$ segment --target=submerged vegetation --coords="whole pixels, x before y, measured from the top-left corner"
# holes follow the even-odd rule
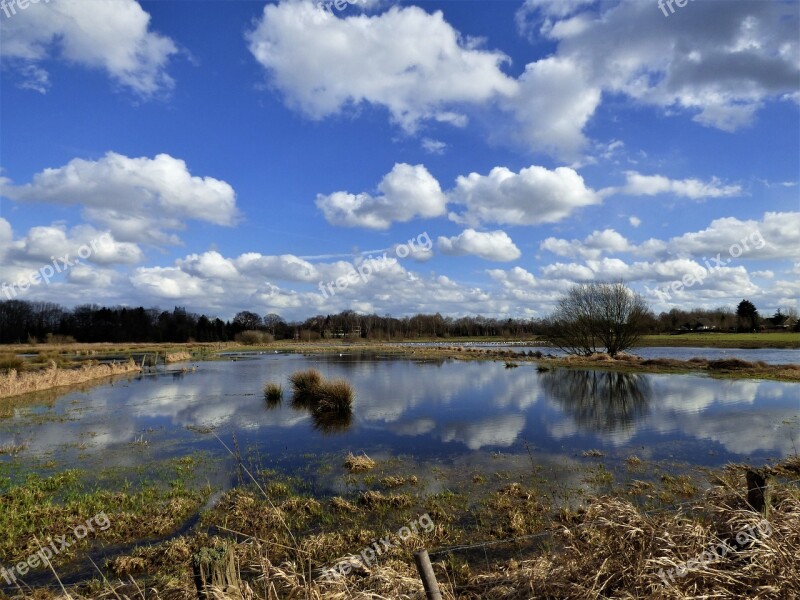
[[[249,598],[338,600],[379,597],[410,600],[425,596],[411,554],[424,546],[431,552],[435,573],[445,599],[609,598],[794,597],[800,594],[800,491],[794,481],[800,474],[800,462],[796,458],[767,469],[774,478],[771,487],[772,507],[767,521],[747,504],[744,467],[732,465],[708,475],[707,483],[667,475],[612,488],[604,495],[562,489],[566,504],[557,498],[557,487],[548,477],[484,473],[463,484],[476,493],[458,487],[445,491],[365,456],[348,455],[339,474],[355,484],[347,493],[330,498],[310,496],[295,479],[282,479],[273,472],[251,468],[260,485],[246,485],[226,492],[201,518],[193,530],[127,548],[124,543],[177,530],[181,521],[198,508],[201,496],[188,493],[182,485],[124,493],[83,492],[74,470],[48,479],[33,477],[18,486],[0,489],[10,509],[0,516],[4,526],[0,557],[8,565],[36,550],[32,532],[62,531],[62,523],[78,524],[103,509],[111,526],[55,559],[54,566],[66,589],[36,585],[23,591],[5,588],[12,599],[109,598],[192,600],[197,597],[192,564],[198,556],[230,556],[235,568],[228,574],[238,588],[214,596],[221,600]],[[84,574],[77,584],[70,576],[69,563],[97,542],[123,545]],[[377,561],[366,561],[361,551],[381,539],[387,540]],[[325,571],[345,560],[349,566],[341,575],[326,578]],[[698,562],[708,549],[723,544],[726,551]],[[407,525],[424,521],[431,525],[398,535]],[[741,530],[753,533],[747,540],[736,539]],[[637,463],[632,468],[646,472],[649,467]]]

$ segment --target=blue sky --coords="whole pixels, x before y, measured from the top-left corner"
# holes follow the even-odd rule
[[[243,309],[295,318],[350,309],[396,315],[430,312],[521,317],[544,316],[567,287],[581,281],[622,279],[646,297],[654,309],[733,306],[747,296],[765,313],[797,306],[800,269],[800,211],[798,189],[800,150],[800,46],[797,2],[695,1],[665,17],[655,1],[544,0],[395,3],[365,0],[326,12],[310,2],[75,0],[46,0],[23,7],[6,2],[9,17],[0,5],[0,283],[0,298],[187,308],[228,318]],[[349,274],[366,259],[373,272],[361,277]],[[81,263],[65,265],[59,258],[81,253]],[[401,244],[421,239],[406,255]]]

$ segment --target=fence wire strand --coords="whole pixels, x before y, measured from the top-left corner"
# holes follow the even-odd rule
[[[487,547],[510,544],[547,537],[564,530],[569,526],[565,524],[543,531],[532,534],[499,540],[488,540],[475,543],[440,548],[427,552],[432,560],[434,556],[448,555],[482,548],[486,562],[487,571],[491,570],[488,556]],[[658,508],[642,511],[647,516],[651,516],[678,508],[691,505],[698,506],[702,500],[694,499],[662,506]],[[450,577],[448,567],[444,565],[444,570],[448,577],[448,581],[452,587],[453,594],[457,598],[457,591],[466,587],[472,591],[483,589],[493,585],[490,581],[482,584],[472,583],[467,586],[458,586],[455,577]],[[767,482],[767,488],[779,485],[784,486],[789,486],[800,483],[800,478],[785,482]],[[602,523],[602,520],[596,519],[575,524],[572,528],[577,529]],[[746,492],[734,490],[736,494],[742,497],[746,496]],[[518,550],[516,554],[520,559],[522,550]],[[469,565],[468,559],[465,564]]]

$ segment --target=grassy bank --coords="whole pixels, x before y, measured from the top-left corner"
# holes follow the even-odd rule
[[[643,359],[634,355],[624,354],[613,360],[607,354],[599,354],[589,357],[551,357],[536,351],[531,351],[524,354],[510,350],[463,346],[417,347],[375,344],[365,344],[347,347],[317,343],[291,348],[282,346],[281,350],[299,352],[307,355],[349,352],[377,353],[419,360],[499,360],[520,363],[533,362],[545,369],[558,367],[588,369],[601,369],[637,373],[692,373],[701,372],[716,378],[741,379],[767,379],[791,382],[800,381],[800,364],[774,365],[759,362],[743,361],[735,358],[712,361],[700,358],[686,360],[664,359]]]
[[[800,333],[782,332],[772,333],[697,333],[692,332],[680,334],[669,334],[647,335],[642,337],[638,346],[643,347],[702,347],[725,348],[758,349],[763,348],[789,348],[800,349]]]
[[[433,552],[434,568],[445,598],[587,598],[792,597],[800,592],[800,490],[792,481],[800,477],[800,462],[796,458],[770,468],[772,501],[768,532],[736,547],[736,533],[761,524],[761,517],[746,505],[744,468],[734,465],[705,474],[673,476],[632,456],[623,479],[589,459],[580,472],[587,485],[563,489],[557,476],[532,464],[527,474],[510,474],[498,460],[497,470],[469,473],[463,486],[439,486],[423,472],[411,472],[395,461],[375,461],[343,456],[326,465],[345,485],[339,496],[312,496],[300,481],[251,466],[257,485],[246,485],[225,493],[190,532],[116,552],[83,580],[64,585],[70,598],[196,599],[192,563],[198,552],[232,553],[240,587],[251,592],[223,594],[217,598],[406,599],[423,597],[411,553],[423,547]],[[6,566],[23,560],[37,548],[34,535],[60,534],[102,510],[111,526],[52,560],[57,573],[68,581],[71,561],[99,544],[134,542],[173,531],[198,507],[204,495],[188,491],[181,482],[192,464],[176,461],[177,481],[136,491],[102,492],[83,490],[73,470],[50,478],[31,477],[18,486],[0,486],[3,498],[12,509],[3,513],[0,559]],[[659,573],[692,560],[711,545],[725,542],[730,548],[728,555],[698,567],[666,586]],[[63,599],[66,594],[52,586],[9,592],[11,598]],[[379,560],[369,562],[362,551],[383,538]],[[325,570],[346,563],[342,576],[324,577]]]
[[[140,368],[131,361],[110,364],[85,364],[76,368],[59,368],[54,361],[47,368],[28,371],[19,372],[14,368],[0,374],[0,398],[6,398],[59,387],[79,384],[90,381],[128,373],[139,372]]]

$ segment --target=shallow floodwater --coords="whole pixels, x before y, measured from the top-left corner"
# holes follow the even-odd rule
[[[771,348],[749,349],[727,348],[691,347],[638,347],[628,351],[645,359],[667,358],[679,360],[687,360],[696,357],[712,360],[735,358],[751,362],[762,361],[768,364],[800,364],[800,349],[779,349]],[[541,345],[537,345],[490,343],[478,343],[464,344],[440,342],[411,342],[400,344],[407,346],[431,346],[448,347],[459,346],[500,350],[509,350],[518,353],[536,351],[557,356],[566,355],[563,351],[557,348]]]
[[[313,455],[364,451],[371,455],[464,462],[488,453],[527,454],[535,461],[544,456],[574,457],[587,449],[600,449],[611,457],[635,454],[644,459],[685,461],[699,466],[746,460],[758,462],[788,456],[800,450],[800,384],[750,380],[716,380],[697,375],[656,375],[558,369],[540,373],[532,362],[507,370],[501,361],[419,361],[374,355],[330,355],[258,354],[231,360],[197,363],[197,372],[142,376],[63,395],[51,401],[16,404],[10,415],[0,419],[0,445],[25,445],[18,460],[47,459],[55,467],[133,466],[147,459],[181,456],[199,450],[226,458],[230,455],[206,428],[210,428],[230,445],[234,433],[239,446],[256,452],[265,465],[289,469],[302,466]],[[327,377],[344,377],[356,388],[356,398],[351,421],[316,422],[307,411],[292,408],[287,376],[310,366],[318,369]],[[287,396],[281,405],[269,409],[261,392],[266,381],[283,381]]]

